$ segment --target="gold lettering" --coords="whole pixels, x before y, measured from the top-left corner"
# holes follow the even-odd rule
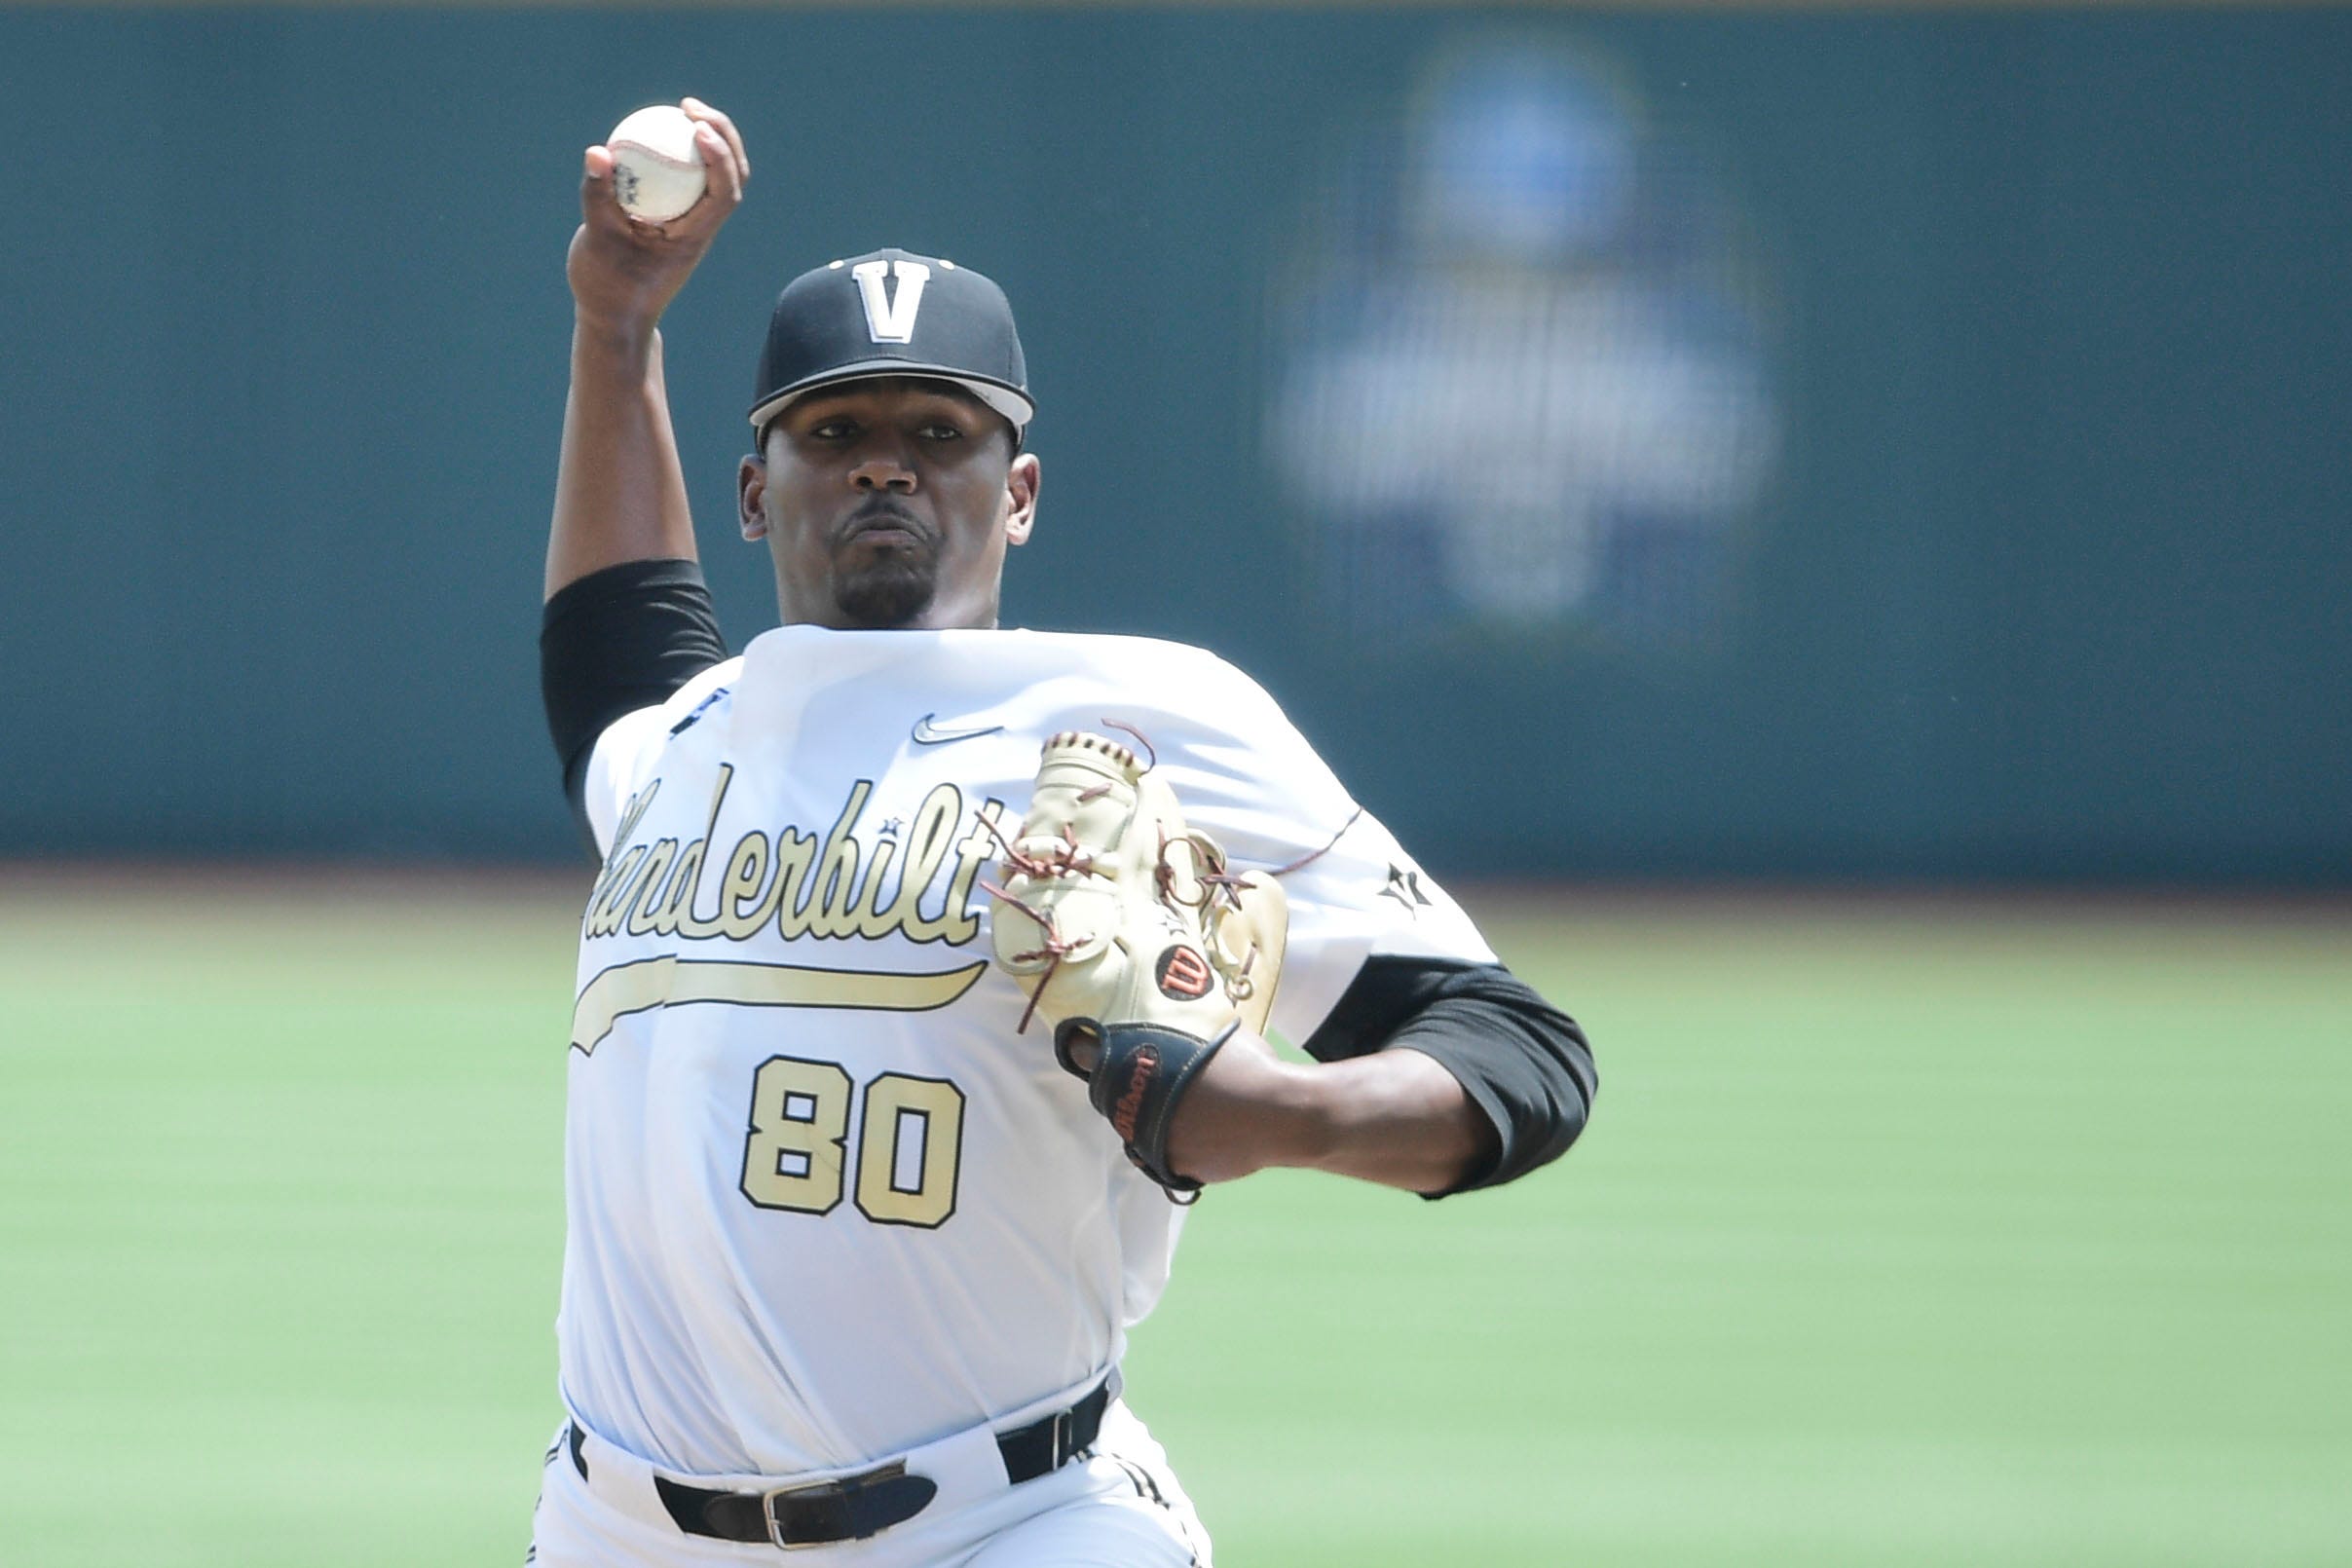
[[[768,841],[764,832],[754,831],[739,840],[729,856],[720,895],[722,914],[718,929],[731,941],[747,941],[765,924],[771,914],[764,898],[748,909],[744,906],[761,894],[769,859]]]
[[[633,868],[635,861],[643,858],[642,848],[638,850],[634,861],[622,852],[658,791],[661,781],[656,779],[629,802],[611,839],[611,845],[597,882],[589,895],[588,904],[592,912],[612,890],[616,881],[626,881],[628,872],[622,866]]]
[[[950,931],[945,907],[937,919],[922,914],[919,898],[930,885],[952,850],[953,829],[962,812],[962,796],[953,784],[941,784],[930,791],[917,810],[907,834],[907,854],[897,893],[888,916],[888,925],[902,929],[911,941],[924,943],[941,940]]]
[[[645,870],[638,883],[625,925],[626,933],[631,936],[651,935],[657,929],[663,905],[662,894],[666,874],[677,857],[679,842],[676,839],[657,840],[651,847]]]
[[[629,802],[612,836],[611,843],[615,852],[627,843],[652,804],[660,788],[661,780],[656,778]]]
[[[806,934],[810,926],[803,892],[816,857],[818,840],[815,836],[789,829],[779,835],[775,843],[776,875],[765,905],[776,920],[779,935],[788,940]]]
[[[633,845],[619,857],[592,894],[586,920],[585,937],[590,938],[610,937],[618,933],[623,912],[626,908],[634,875],[649,853],[646,845]]]
[[[980,927],[971,908],[975,883],[982,868],[999,849],[999,840],[990,829],[998,823],[1005,810],[1004,803],[990,799],[980,808],[974,829],[957,845],[958,862],[942,914],[941,925],[950,945],[963,945],[975,939]]]
[[[718,915],[706,919],[695,915],[693,909],[707,847],[715,836],[716,825],[731,781],[732,765],[721,764],[707,815],[704,834],[689,847],[676,878],[673,891],[661,917],[667,928],[692,940],[720,935],[726,928],[724,902]]]
[[[880,939],[899,932],[915,943],[968,944],[978,936],[977,884],[982,872],[1001,850],[1002,801],[984,801],[969,831],[957,839],[965,799],[954,784],[938,784],[923,798],[904,832],[863,843],[855,831],[874,793],[872,780],[855,781],[824,838],[790,827],[746,833],[734,840],[708,915],[697,913],[701,884],[734,770],[724,765],[718,770],[702,836],[684,844],[671,837],[616,849],[592,892],[584,924],[588,937],[660,935],[746,942],[771,923],[780,939]],[[631,802],[620,832],[633,832],[642,822],[658,782]],[[935,913],[925,907],[946,873],[945,886]]]
[[[651,928],[653,934],[668,937],[677,936],[685,907],[691,902],[703,849],[702,840],[688,843],[652,917]]]
[[[821,938],[844,938],[857,935],[856,905],[859,843],[851,831],[872,790],[871,781],[859,780],[852,788],[843,808],[827,837],[813,887],[809,890],[804,923],[807,933]]]
[[[897,840],[884,837],[875,845],[865,877],[854,923],[856,933],[871,938],[886,937],[894,927],[895,917],[886,914],[878,907],[886,871],[898,848]]]

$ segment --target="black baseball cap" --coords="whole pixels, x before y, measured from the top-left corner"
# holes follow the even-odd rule
[[[1012,423],[1017,442],[1035,410],[1027,391],[1025,359],[1007,297],[992,280],[944,259],[886,249],[815,268],[789,282],[777,298],[761,356],[750,422],[760,431],[794,398],[821,388],[877,375],[928,377],[953,382]]]

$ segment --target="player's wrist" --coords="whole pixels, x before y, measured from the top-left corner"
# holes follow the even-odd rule
[[[659,346],[658,314],[626,308],[601,308],[576,300],[574,345],[576,358],[584,354],[592,357],[632,364],[643,363],[652,357]]]
[[[1187,1178],[1209,1183],[1232,1180],[1271,1167],[1314,1167],[1327,1152],[1336,1126],[1314,1069],[1279,1061],[1256,1037],[1237,1034],[1213,1057],[1178,1108],[1167,1142],[1171,1165]]]
[[[1274,1168],[1324,1169],[1343,1145],[1347,1121],[1346,1102],[1321,1065],[1268,1060],[1253,1089],[1251,1114],[1244,1120],[1248,1135],[1246,1153],[1251,1170]]]

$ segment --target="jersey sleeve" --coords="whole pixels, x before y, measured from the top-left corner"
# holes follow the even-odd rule
[[[565,794],[584,833],[595,836],[585,781],[592,745],[623,717],[658,706],[728,654],[698,564],[688,559],[653,559],[621,563],[589,575],[558,590],[543,606],[540,643],[542,697],[550,735],[562,766]]]
[[[1493,964],[1496,956],[1461,907],[1412,857],[1379,820],[1358,803],[1270,695],[1239,670],[1204,654],[1210,669],[1192,678],[1202,692],[1186,707],[1210,717],[1180,730],[1188,742],[1164,759],[1170,783],[1190,823],[1222,843],[1237,871],[1272,871],[1283,886],[1289,904],[1288,948],[1272,1016],[1272,1033],[1301,1044],[1322,1025],[1366,961],[1373,956],[1418,957],[1457,964]]]

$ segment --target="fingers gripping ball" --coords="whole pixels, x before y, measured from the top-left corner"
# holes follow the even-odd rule
[[[695,141],[695,122],[676,105],[648,106],[629,115],[615,129],[605,142],[614,159],[613,188],[616,200],[629,215],[648,222],[664,222],[686,214],[704,194],[707,173]]]
[[[1089,1084],[1090,1102],[1113,1124],[1132,1161],[1175,1194],[1196,1191],[1199,1185],[1171,1169],[1165,1143],[1175,1108],[1193,1080],[1237,1027],[1262,1033],[1279,980],[1288,918],[1281,888],[1266,874],[1230,875],[1223,850],[1208,836],[1188,830],[1173,794],[1128,748],[1099,735],[1072,731],[1056,735],[1045,745],[1028,813],[1005,850],[1003,885],[988,884],[995,900],[991,927],[995,960],[1030,996],[1021,1027],[1039,1015],[1052,1025],[1058,1061]]]

